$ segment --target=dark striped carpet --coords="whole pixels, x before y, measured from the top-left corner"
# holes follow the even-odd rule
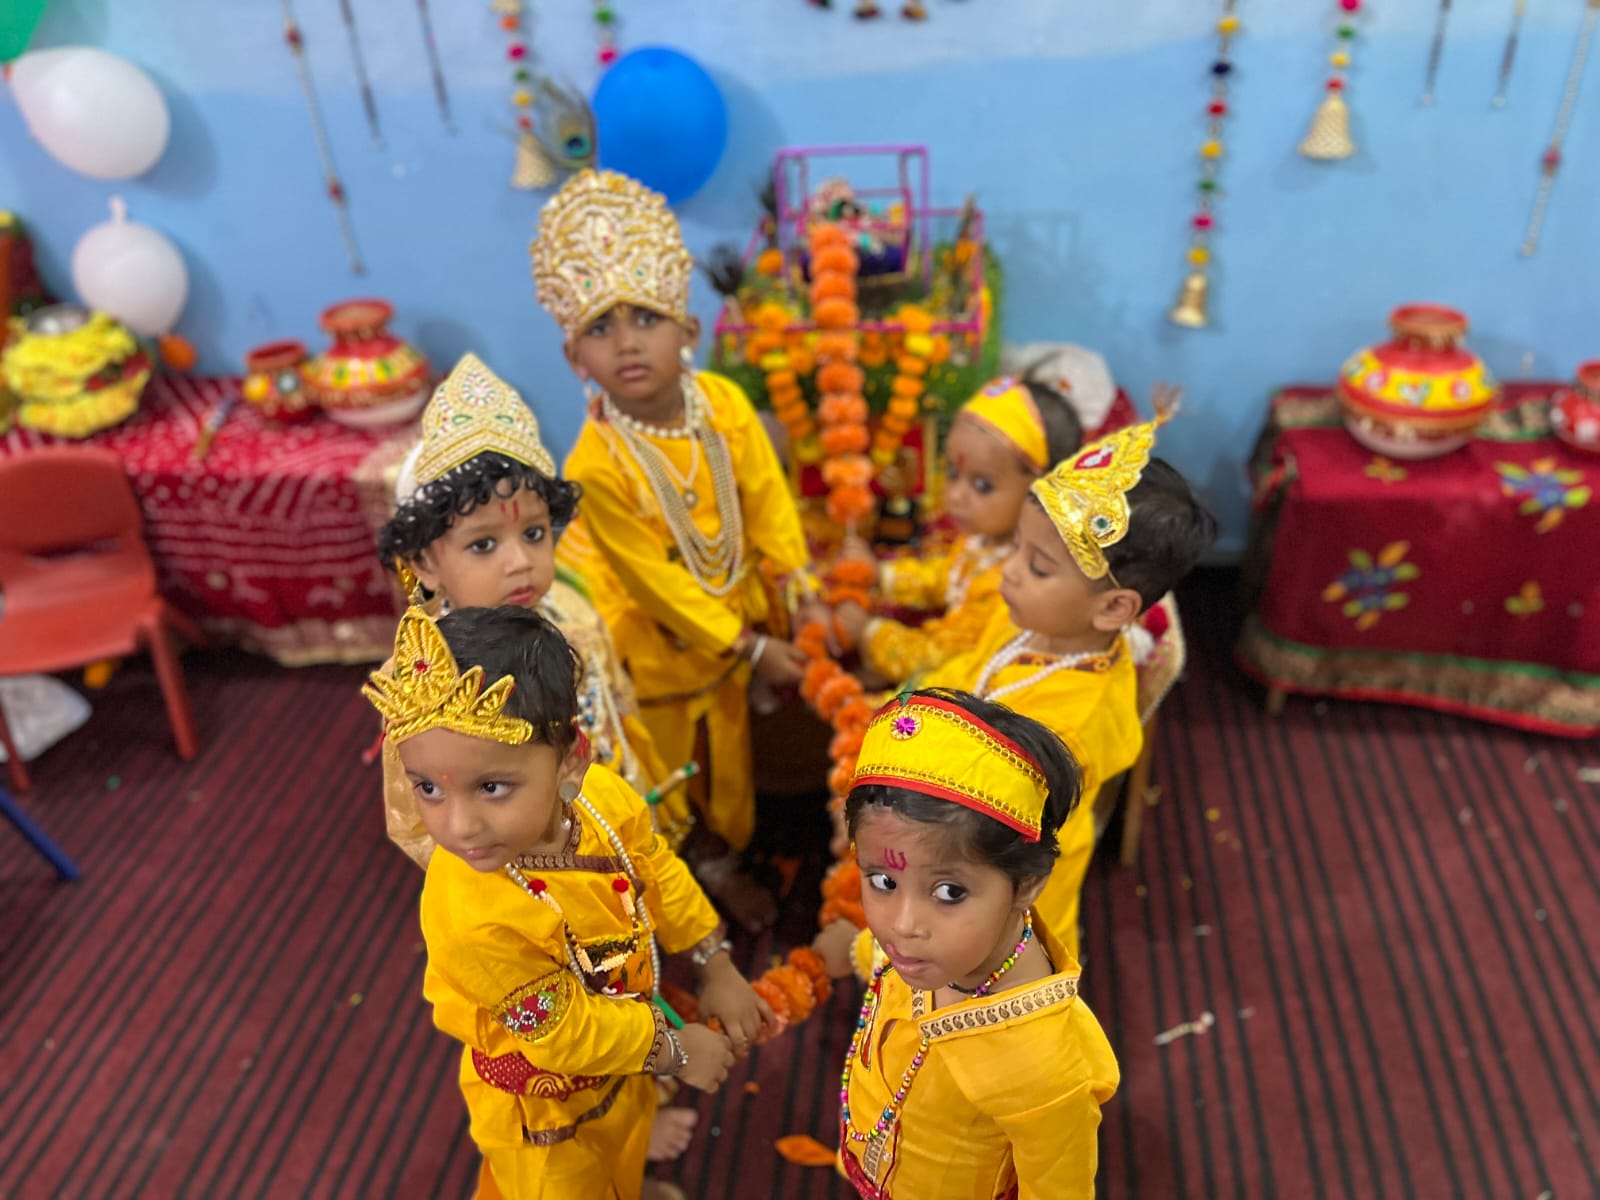
[[[1187,595],[1194,667],[1165,710],[1156,772],[1164,794],[1150,815],[1137,871],[1097,863],[1086,895],[1086,992],[1119,1051],[1125,1080],[1103,1126],[1101,1192],[1108,1197],[1470,1197],[1575,1200],[1600,1194],[1600,804],[1579,768],[1600,766],[1594,745],[1556,743],[1406,710],[1296,702],[1274,723],[1227,663],[1235,612],[1229,580],[1203,577]],[[8,828],[0,826],[0,1197],[466,1197],[477,1165],[454,1084],[456,1052],[432,1030],[419,991],[422,956],[413,907],[421,875],[383,840],[375,770],[358,761],[373,728],[352,669],[282,670],[228,654],[187,663],[207,752],[187,767],[173,759],[153,675],[136,663],[117,676],[86,729],[36,764],[37,789],[25,802],[86,869],[83,882],[61,886]],[[693,1198],[844,1196],[829,1171],[784,1164],[771,1142],[787,1132],[834,1140],[837,1068],[856,1001],[840,994],[823,1014],[756,1055],[720,1095],[703,1100],[696,1144],[673,1172]],[[813,879],[802,879],[779,940],[807,933]],[[1157,1036],[1189,1021],[1204,1030],[1157,1044]],[[740,947],[748,963],[764,965],[767,943]]]

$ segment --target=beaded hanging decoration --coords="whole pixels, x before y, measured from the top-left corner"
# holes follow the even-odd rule
[[[1562,160],[1564,147],[1585,73],[1588,59],[1597,24],[1600,20],[1600,0],[1587,0],[1585,15],[1577,37],[1551,139],[1541,159],[1541,179],[1520,253],[1526,258],[1536,254],[1549,201]]]
[[[617,19],[615,10],[610,0],[593,0],[592,16],[596,27],[598,44],[597,61],[602,69],[609,67],[619,56],[616,39],[616,31]]]
[[[428,0],[416,0],[424,45],[429,64],[431,80],[437,106],[446,132],[453,135],[456,131],[453,121],[449,96],[444,77],[430,12]]]
[[[1507,102],[1506,95],[1518,48],[1521,28],[1526,14],[1527,0],[1514,0],[1511,23],[1502,55],[1499,71],[1496,91],[1491,104],[1497,109],[1504,108]]]
[[[1452,0],[1440,0],[1440,7],[1438,12],[1426,70],[1424,88],[1419,101],[1423,107],[1432,106],[1435,99],[1435,88],[1443,51],[1452,4]]]
[[[1208,131],[1200,149],[1200,172],[1196,210],[1190,220],[1191,231],[1190,244],[1186,254],[1191,274],[1205,275],[1212,260],[1211,240],[1215,223],[1214,206],[1218,186],[1217,177],[1225,149],[1223,130],[1229,113],[1228,92],[1234,65],[1232,59],[1233,43],[1241,25],[1236,14],[1237,0],[1224,0],[1222,13],[1216,24],[1218,39],[1217,53],[1210,66],[1211,94],[1206,110]],[[1193,327],[1197,323],[1176,321]]]
[[[281,0],[285,40],[294,59],[295,67],[306,102],[314,139],[324,175],[326,191],[335,208],[341,236],[353,274],[364,275],[365,269],[354,235],[347,204],[345,191],[339,175],[328,138],[317,92],[306,60],[303,35],[295,18],[291,0]]]
[[[1361,9],[1361,0],[1337,0],[1341,18],[1336,30],[1337,46],[1329,58],[1330,73],[1325,83],[1325,97],[1316,110],[1310,131],[1298,148],[1302,156],[1318,160],[1331,161],[1350,157],[1357,151],[1349,135],[1349,112],[1344,96],[1351,59],[1351,48],[1357,33],[1355,21]]]
[[[516,158],[510,184],[520,190],[537,190],[553,186],[563,170],[578,170],[593,163],[596,146],[593,114],[585,100],[575,92],[558,85],[534,66],[536,57],[528,26],[530,6],[522,0],[492,0],[490,7],[507,39],[506,54],[512,77],[510,100],[515,123]]]
[[[361,96],[363,107],[375,149],[382,152],[385,148],[374,95],[368,74],[363,50],[354,16],[351,0],[339,0],[342,19],[345,26],[352,56],[353,69]]]

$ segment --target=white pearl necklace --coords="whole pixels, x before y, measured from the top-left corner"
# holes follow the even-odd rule
[[[608,396],[602,398],[602,411],[650,487],[679,552],[680,560],[704,592],[719,599],[742,585],[745,575],[745,544],[743,518],[736,479],[726,441],[705,419],[697,382],[686,372],[682,378],[685,395],[685,421],[681,430],[664,431],[648,426],[620,412]],[[717,535],[707,537],[694,522],[691,511],[700,497],[690,488],[702,451],[709,470],[719,526]],[[688,479],[679,474],[666,455],[647,439],[647,435],[691,437],[695,456]]]
[[[1054,661],[1021,679],[991,691],[990,682],[1025,652],[1033,634],[1024,631],[989,659],[972,692],[980,698],[996,702],[1006,696],[1035,685],[1056,672],[1071,669],[1098,658],[1106,657],[1105,652],[1083,652],[1055,657]]]
[[[576,802],[602,830],[631,882],[638,879],[631,859],[620,837],[609,823],[580,792]],[[641,894],[637,902],[632,904],[633,918],[642,930],[648,946],[652,972],[652,993],[659,996],[661,976],[660,955],[651,920]],[[547,888],[537,891],[514,863],[506,863],[504,872],[529,894],[554,910],[566,925],[565,914]],[[569,969],[588,987],[588,978],[575,950],[570,926],[566,926],[564,940],[566,946]],[[606,960],[599,965],[606,970],[611,960]]]

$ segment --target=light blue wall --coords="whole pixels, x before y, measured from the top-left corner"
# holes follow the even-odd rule
[[[1457,4],[1435,109],[1416,105],[1436,0],[1389,0],[1367,19],[1350,90],[1361,156],[1341,165],[1313,165],[1294,154],[1320,92],[1335,14],[1332,0],[1244,0],[1209,331],[1177,331],[1164,320],[1181,277],[1217,0],[931,0],[928,24],[851,21],[849,0],[823,11],[797,0],[617,0],[622,45],[671,44],[699,58],[721,82],[730,106],[730,150],[717,179],[682,211],[693,248],[747,237],[756,214],[751,191],[780,144],[921,140],[933,150],[935,200],[949,205],[976,191],[1009,274],[1005,327],[1012,340],[1074,340],[1100,350],[1136,396],[1164,377],[1186,385],[1187,411],[1164,445],[1218,506],[1236,550],[1247,518],[1242,466],[1272,386],[1330,377],[1346,352],[1383,334],[1383,314],[1397,302],[1426,298],[1461,305],[1474,320],[1473,344],[1500,374],[1569,375],[1578,360],[1600,354],[1593,285],[1600,276],[1600,80],[1585,86],[1539,257],[1516,256],[1582,8],[1578,0],[1533,0],[1507,111],[1488,107],[1512,0]],[[534,305],[525,256],[540,198],[508,188],[507,71],[487,0],[432,0],[460,133],[447,137],[434,110],[414,7],[408,0],[354,0],[390,147],[375,153],[366,132],[335,0],[299,0],[297,7],[370,276],[350,278],[320,181],[305,113],[273,0],[56,0],[35,45],[97,44],[143,64],[165,88],[174,116],[169,153],[146,178],[115,188],[58,168],[28,137],[13,103],[0,100],[0,200],[33,224],[46,277],[64,291],[72,245],[120,189],[135,217],[165,230],[186,253],[194,286],[181,329],[199,345],[206,369],[231,370],[252,343],[289,334],[320,344],[314,316],[326,302],[366,292],[394,300],[399,328],[442,363],[472,347],[524,389],[562,447],[577,429],[578,398],[551,324]],[[587,89],[595,75],[587,3],[534,1],[540,54]]]

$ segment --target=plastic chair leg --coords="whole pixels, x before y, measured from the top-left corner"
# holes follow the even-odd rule
[[[185,682],[172,634],[163,619],[153,620],[147,632],[150,653],[157,673],[179,757],[185,761],[193,759],[199,752],[199,743],[194,724]]]
[[[1157,721],[1153,713],[1145,728],[1144,743],[1140,756],[1130,771],[1127,784],[1120,861],[1123,867],[1132,867],[1138,860],[1140,836],[1148,800]]]
[[[3,745],[7,755],[7,770],[13,789],[19,793],[26,793],[31,788],[31,781],[25,765],[12,738],[2,706],[0,706],[0,745]]]
[[[17,804],[8,791],[0,787],[0,813],[14,825],[25,840],[43,857],[50,862],[60,878],[67,882],[75,881],[81,877],[80,869]]]

